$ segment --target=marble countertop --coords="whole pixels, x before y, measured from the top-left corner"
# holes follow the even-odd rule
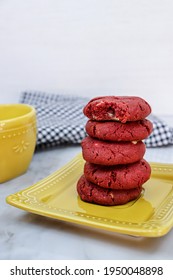
[[[0,216],[0,259],[67,259],[130,259],[173,259],[173,251],[170,245],[173,241],[173,230],[163,237],[155,238],[138,238],[85,227],[43,217],[38,215],[32,214],[11,206],[5,202],[5,198],[9,195],[32,185],[58,169],[73,158],[77,154],[81,151],[80,145],[72,146],[68,145],[58,147],[54,149],[44,151],[36,152],[33,157],[31,164],[27,172],[21,176],[0,185],[0,203],[1,207]],[[145,159],[156,162],[173,163],[173,145],[160,148],[148,148],[145,155]]]

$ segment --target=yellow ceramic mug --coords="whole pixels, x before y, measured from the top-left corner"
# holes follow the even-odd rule
[[[0,103],[0,183],[4,182],[20,175],[26,172],[32,159],[33,154],[35,149],[36,141],[36,114],[35,110],[32,106],[24,104],[13,104],[1,105]]]

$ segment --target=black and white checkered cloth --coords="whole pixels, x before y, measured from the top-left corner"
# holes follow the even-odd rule
[[[85,126],[87,119],[83,114],[83,107],[88,103],[89,99],[75,96],[49,94],[41,92],[23,92],[20,99],[20,103],[24,103],[32,105],[36,109],[37,115],[38,134],[37,135],[37,148],[45,148],[52,147],[56,146],[60,144],[70,143],[79,144],[86,135]],[[153,123],[153,132],[145,141],[146,147],[155,147],[173,144],[173,129],[168,126],[167,124],[162,121],[151,115],[150,119]]]

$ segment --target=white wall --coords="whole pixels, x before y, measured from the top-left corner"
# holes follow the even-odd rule
[[[0,0],[0,103],[17,102],[21,91],[26,90],[37,90],[49,92],[61,92],[92,96],[112,94],[116,95],[138,95],[148,100],[153,108],[153,112],[157,114],[173,114],[173,0],[163,0],[64,0]]]

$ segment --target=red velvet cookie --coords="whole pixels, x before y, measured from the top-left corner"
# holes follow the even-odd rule
[[[124,165],[106,166],[93,164],[88,162],[85,163],[84,170],[84,174],[87,180],[101,187],[115,189],[132,189],[141,186],[150,178],[151,172],[151,168],[148,162],[143,159],[142,160],[132,164]]]
[[[145,119],[144,120],[136,121],[132,122],[124,123],[113,121],[95,121],[89,120],[86,124],[86,132],[87,132],[89,136],[103,140],[110,141],[137,141],[142,140],[146,138],[151,134],[153,126],[151,122],[149,120]]]
[[[99,121],[110,120],[119,121],[123,123],[125,123],[128,121],[135,121],[145,119],[151,112],[151,108],[149,104],[143,99],[139,97],[133,96],[103,96],[101,97],[97,97],[93,99],[85,106],[83,111],[84,113],[89,119]]]
[[[127,190],[118,190],[108,189],[97,186],[97,185],[90,182],[84,177],[86,176],[81,176],[77,184],[77,191],[81,199],[84,201],[97,204],[111,206],[124,204],[128,202],[137,198],[141,194],[142,188],[143,187],[138,187],[133,189]]]
[[[95,164],[106,165],[111,165],[126,164],[135,162],[140,160],[143,158],[145,151],[145,144],[141,141],[140,141],[135,144],[131,142],[108,142],[95,139],[88,136],[88,137],[84,138],[81,143],[82,148],[83,158],[87,161]]]

